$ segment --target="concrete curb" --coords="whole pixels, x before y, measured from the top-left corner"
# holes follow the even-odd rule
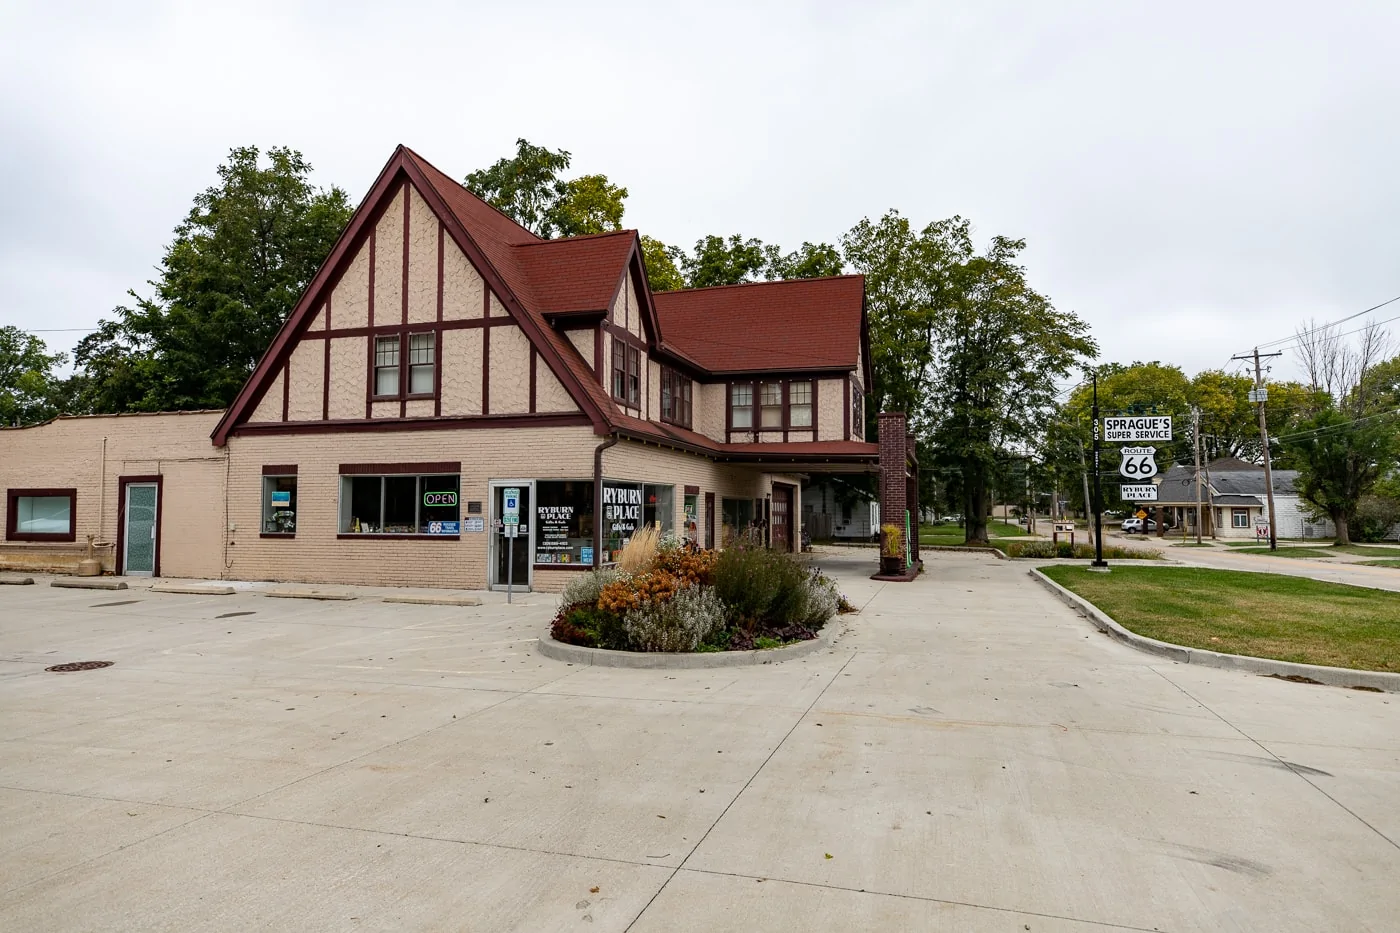
[[[920,553],[927,551],[936,551],[981,554],[989,554],[997,559],[1006,560],[1010,559],[1000,549],[993,547],[952,546],[944,545],[930,545],[920,544]]]
[[[149,591],[157,593],[188,595],[234,595],[235,589],[231,586],[226,586],[211,584],[180,584],[158,583],[150,586]]]
[[[51,587],[102,590],[128,590],[127,582],[100,577],[80,578],[55,578],[50,584]]]
[[[273,589],[262,592],[264,596],[274,598],[284,598],[322,600],[351,600],[358,598],[353,594],[344,592],[313,589]]]
[[[481,599],[475,597],[446,595],[444,596],[387,596],[382,599],[383,603],[418,605],[436,605],[466,607],[476,607],[482,605]]]
[[[0,585],[34,585],[34,580],[32,577],[7,574],[0,574]]]
[[[1400,692],[1400,673],[1369,671],[1306,664],[1217,652],[1167,643],[1136,634],[1126,629],[1087,600],[1053,581],[1035,567],[1028,571],[1032,577],[1108,635],[1138,650],[1180,663],[1284,677],[1305,677],[1322,684],[1343,687],[1359,687],[1390,692]]]
[[[814,653],[830,646],[836,636],[836,618],[826,624],[815,639],[779,648],[703,653],[664,653],[619,651],[570,645],[557,642],[547,633],[537,641],[539,653],[552,659],[583,665],[638,669],[705,669],[757,665],[797,659]]]

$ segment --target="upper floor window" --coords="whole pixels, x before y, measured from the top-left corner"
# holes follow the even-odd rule
[[[663,421],[689,428],[692,423],[692,380],[667,367],[661,367],[661,416]]]
[[[781,382],[765,382],[760,384],[760,427],[781,429],[783,425],[783,388]]]
[[[375,386],[374,395],[379,396],[399,396],[399,372],[400,338],[395,335],[375,338]]]
[[[852,382],[851,387],[851,432],[854,437],[864,437],[864,396],[860,387]]]
[[[813,427],[812,383],[808,381],[792,381],[788,387],[789,396],[788,409],[788,426],[792,428]]]
[[[401,355],[403,335],[397,334],[376,337],[374,343],[374,396],[380,398],[396,398],[406,395],[432,396],[435,392],[435,333],[407,333],[408,352],[407,383],[404,385]]]
[[[771,430],[776,431],[812,429],[815,425],[814,386],[812,380],[794,380],[731,384],[729,390],[730,428],[736,430]]]
[[[432,395],[435,390],[435,333],[409,334],[409,379],[408,392],[412,395]]]
[[[615,337],[612,344],[612,395],[629,406],[640,407],[641,365],[641,350]]]
[[[753,386],[746,384],[738,384],[730,386],[730,400],[731,426],[736,429],[747,429],[753,427]]]

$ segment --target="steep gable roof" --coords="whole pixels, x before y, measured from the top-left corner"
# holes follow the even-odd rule
[[[823,278],[780,281],[663,292],[653,295],[665,347],[679,352],[711,373],[856,369],[864,330],[864,278],[856,274]]]
[[[452,238],[498,296],[558,379],[600,431],[607,427],[615,406],[570,341],[547,323],[535,301],[529,269],[532,260],[520,263],[516,247],[530,247],[548,243],[496,210],[404,146],[397,147],[259,363],[213,432],[214,444],[223,445],[234,427],[251,414],[348,262],[367,237],[382,210],[405,180],[413,184]],[[636,234],[631,232],[628,251],[590,249],[596,266],[611,265],[612,294],[627,269],[629,256],[638,251]],[[594,286],[588,295],[601,293],[602,289]]]

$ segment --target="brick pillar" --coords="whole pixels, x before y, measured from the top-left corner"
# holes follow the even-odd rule
[[[921,565],[918,533],[920,518],[919,490],[920,476],[915,435],[911,432],[906,434],[906,448],[909,465],[907,472],[906,505],[911,513],[910,520],[911,535],[907,547],[914,564]]]
[[[907,443],[906,430],[906,415],[902,412],[883,412],[878,415],[878,431],[880,474],[879,480],[881,525],[894,524],[903,531],[907,497],[906,470]],[[882,548],[884,539],[882,531],[881,538]]]

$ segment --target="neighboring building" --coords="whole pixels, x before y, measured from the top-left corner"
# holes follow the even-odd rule
[[[503,585],[513,564],[516,584],[557,590],[572,571],[606,561],[646,522],[713,546],[744,530],[783,550],[798,542],[804,474],[878,471],[881,448],[862,437],[870,372],[863,278],[852,276],[651,294],[634,230],[545,242],[518,225],[406,148],[398,148],[228,411],[72,418],[0,433],[0,485],[7,490],[0,565],[60,569],[77,562],[89,534],[110,545],[103,560],[116,573],[323,582],[481,587]],[[886,445],[887,493],[902,511],[908,456],[902,415],[895,415]],[[518,515],[519,537],[502,534]]]
[[[802,526],[813,539],[824,539],[866,542],[878,541],[880,522],[879,504],[874,495],[858,487],[843,483],[832,477],[820,477],[802,487]]]
[[[1227,538],[1246,538],[1267,537],[1268,515],[1264,467],[1234,458],[1224,458],[1209,463],[1203,471],[1201,497],[1205,522],[1201,533]],[[1298,471],[1274,469],[1272,473],[1277,538],[1324,538],[1336,534],[1332,522],[1324,517],[1314,518],[1296,488]],[[1169,526],[1195,534],[1196,488],[1194,467],[1176,465],[1158,479],[1158,502],[1144,503],[1144,507],[1164,512]]]

